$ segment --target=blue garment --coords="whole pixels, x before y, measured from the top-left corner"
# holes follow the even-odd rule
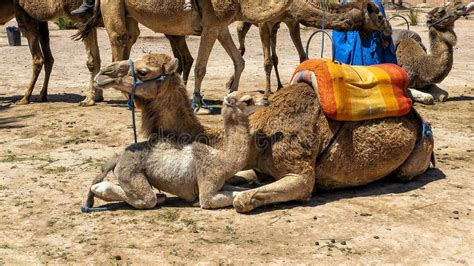
[[[333,33],[333,37],[335,48],[335,61],[353,65],[370,65],[384,63],[396,63],[396,59],[395,48],[391,36],[384,36],[381,32],[363,33],[362,34],[358,31],[342,32],[334,30]],[[384,17],[386,16],[381,0],[374,0],[374,3],[378,6]],[[390,45],[385,48],[383,44],[386,40]]]

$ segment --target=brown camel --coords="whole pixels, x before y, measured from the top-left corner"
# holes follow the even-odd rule
[[[14,11],[13,0],[3,0],[1,1],[0,2],[0,25],[4,25],[5,24],[9,21],[14,18]]]
[[[111,42],[113,57],[113,62],[129,58],[130,50],[139,33],[138,22],[155,31],[171,35],[183,36],[190,35],[201,35],[201,40],[195,70],[195,88],[193,97],[198,105],[197,110],[201,105],[201,96],[200,92],[203,79],[206,73],[206,68],[210,54],[216,40],[218,40],[232,59],[234,64],[234,75],[229,87],[230,91],[237,91],[241,75],[244,68],[244,61],[233,41],[227,26],[237,19],[256,23],[271,19],[281,14],[294,0],[269,0],[265,1],[243,0],[239,1],[231,0],[200,0],[195,2],[195,8],[190,13],[183,10],[184,0],[171,2],[163,0],[141,1],[121,0],[117,1],[107,0],[96,0],[96,12],[84,29],[78,33],[78,36],[87,36],[90,29],[94,28],[99,20],[100,11]]]
[[[25,92],[24,97],[15,103],[20,104],[28,104],[33,90],[43,65],[45,69],[45,78],[38,102],[43,102],[47,101],[47,92],[49,80],[54,61],[50,48],[49,36],[48,21],[53,20],[60,16],[67,17],[73,21],[78,22],[83,22],[87,21],[87,16],[71,16],[70,11],[78,7],[83,2],[80,0],[14,0],[13,2],[18,24],[28,41],[33,60],[33,75],[29,85]],[[89,88],[85,100],[81,101],[81,105],[92,105],[95,101],[99,101],[103,99],[101,91],[96,92],[92,85],[93,79],[100,69],[100,56],[96,31],[94,28],[91,33],[84,41],[88,58],[86,63],[91,75],[90,76]]]
[[[407,71],[409,78],[409,85],[411,93],[415,101],[421,102],[427,104],[433,104],[434,101],[446,101],[449,93],[434,85],[443,81],[451,71],[453,64],[453,47],[456,45],[457,37],[454,31],[454,23],[462,16],[466,14],[466,8],[462,3],[458,2],[441,7],[437,7],[427,13],[427,24],[429,29],[430,47],[430,53],[427,52],[423,45],[416,40],[416,35],[407,33],[397,34],[397,39],[395,39],[397,60],[398,64]]]
[[[222,113],[224,124],[224,134],[221,147],[217,149],[198,141],[193,141],[181,133],[176,135],[181,130],[175,130],[171,127],[163,129],[166,135],[156,136],[150,141],[131,145],[117,158],[112,159],[103,167],[103,171],[94,181],[90,190],[86,206],[92,208],[94,196],[107,201],[124,201],[139,209],[147,209],[155,207],[158,201],[153,187],[165,192],[171,193],[188,201],[193,201],[199,197],[200,207],[205,208],[220,208],[232,205],[237,190],[226,186],[226,191],[221,191],[227,178],[231,177],[245,166],[247,156],[250,146],[250,139],[248,115],[256,111],[265,101],[256,102],[249,94],[234,92],[224,98],[224,105]],[[143,116],[148,118],[158,115],[161,111],[156,108],[164,103],[158,101],[157,95],[167,95],[172,91],[185,96],[186,92],[185,86],[176,71],[178,66],[177,60],[165,55],[147,56],[135,62],[138,77],[144,80],[165,75],[167,79],[159,86],[159,90],[140,95],[145,97],[137,99],[143,109]],[[96,82],[103,88],[121,86],[126,83],[117,83],[109,78],[104,79],[99,76]],[[112,169],[117,177],[120,185],[114,185],[108,182],[101,182]],[[107,72],[111,69],[128,68],[128,61],[121,61],[101,71]],[[190,104],[185,104],[183,107],[193,120],[196,119]],[[187,102],[186,97],[174,99]],[[170,110],[170,114],[176,111],[175,108]]]
[[[419,138],[422,134],[421,121],[413,112],[401,117],[378,119],[359,122],[340,122],[329,119],[323,114],[317,94],[313,88],[305,84],[297,84],[283,88],[269,98],[270,103],[268,107],[258,110],[250,117],[250,130],[252,137],[252,144],[243,169],[255,169],[259,172],[272,176],[276,181],[267,185],[240,193],[235,197],[233,205],[238,212],[248,212],[258,207],[274,203],[296,200],[309,200],[315,188],[330,189],[364,185],[392,174],[402,180],[407,181],[424,172],[430,166],[430,160],[433,156],[433,137]],[[158,132],[171,132],[177,136],[184,134],[190,139],[197,139],[215,147],[222,147],[224,133],[221,129],[203,127],[189,108],[189,101],[184,89],[164,90],[166,83],[147,83],[137,90],[136,97],[145,102],[155,100],[161,104],[154,106],[153,115],[143,116],[142,125],[146,136]],[[104,68],[95,79],[98,87],[113,87],[127,93],[131,92],[132,77],[126,61]],[[154,78],[162,67],[150,63],[142,69],[138,68],[135,72],[143,80]],[[147,114],[149,105],[141,104],[143,113]],[[245,178],[252,178],[252,172],[247,172]],[[151,55],[146,58],[159,58],[159,55]]]
[[[300,23],[309,27],[321,28],[323,24],[323,19],[322,2],[313,0],[303,0],[301,1],[294,1],[292,5],[281,15],[273,20],[258,24],[260,36],[263,48],[264,62],[264,67],[266,74],[266,82],[265,91],[267,94],[271,93],[271,71],[274,66],[279,90],[283,87],[278,70],[278,57],[276,51],[277,33],[282,21],[289,27],[290,36],[298,52],[301,62],[306,60],[307,56],[302,43],[300,33]],[[391,35],[391,26],[381,13],[375,3],[364,1],[356,1],[345,5],[339,4],[331,4],[326,12],[324,24],[326,29],[334,29],[342,31],[350,31],[354,30],[367,31],[382,31],[387,35]],[[237,28],[240,46],[239,49],[242,55],[245,53],[245,38],[252,24],[245,22],[239,22]]]

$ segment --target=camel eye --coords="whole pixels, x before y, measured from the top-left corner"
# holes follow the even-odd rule
[[[141,68],[137,70],[137,73],[139,77],[143,77],[147,75],[148,74],[148,70],[146,69]]]
[[[247,106],[253,105],[253,103],[254,103],[252,98],[250,98],[243,101]]]

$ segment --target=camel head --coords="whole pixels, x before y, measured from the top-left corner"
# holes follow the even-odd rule
[[[263,94],[259,92],[240,92],[234,91],[236,92],[232,92],[225,97],[223,101],[223,108],[222,113],[225,115],[230,112],[237,114],[240,113],[246,116],[250,115],[254,113],[258,110],[264,107],[269,105],[268,98]]]
[[[127,60],[115,62],[105,67],[103,67],[94,79],[94,87],[98,89],[106,89],[112,87],[126,93],[130,93],[134,83],[134,78],[142,83],[138,85],[137,84],[136,95],[145,99],[154,99],[160,90],[160,84],[165,84],[167,79],[178,76],[177,72],[178,66],[178,60],[165,54],[150,54],[144,56],[141,58],[133,61],[133,70],[131,62]]]
[[[427,23],[428,27],[433,27],[438,30],[444,31],[445,30],[451,30],[454,28],[454,24],[461,16],[465,16],[468,12],[466,6],[459,2],[455,2],[453,3],[449,3],[444,6],[435,8],[431,10],[427,13]]]
[[[333,13],[342,15],[341,19],[345,20],[358,21],[362,18],[361,30],[367,32],[372,32],[376,31],[381,32],[385,35],[388,36],[392,34],[392,29],[390,24],[379,9],[377,5],[371,1],[365,0],[358,0],[354,1],[349,1],[349,3],[344,5],[338,4],[331,4],[329,8],[330,12]]]

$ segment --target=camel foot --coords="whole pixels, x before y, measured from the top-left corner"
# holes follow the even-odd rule
[[[103,102],[104,101],[104,97],[102,96],[96,96],[94,101],[97,103],[98,102]]]
[[[44,103],[44,102],[48,102],[47,96],[45,95],[40,95],[40,96],[37,100],[37,102]]]
[[[239,213],[247,213],[251,211],[256,208],[255,201],[256,200],[252,199],[255,194],[256,194],[256,190],[252,190],[254,191],[249,191],[240,193],[234,198],[233,205],[234,209]]]
[[[29,104],[29,100],[25,98],[22,98],[14,103],[17,105],[25,105]]]
[[[84,107],[91,106],[95,105],[95,101],[91,99],[86,98],[86,99],[80,102],[79,105],[79,106]]]

